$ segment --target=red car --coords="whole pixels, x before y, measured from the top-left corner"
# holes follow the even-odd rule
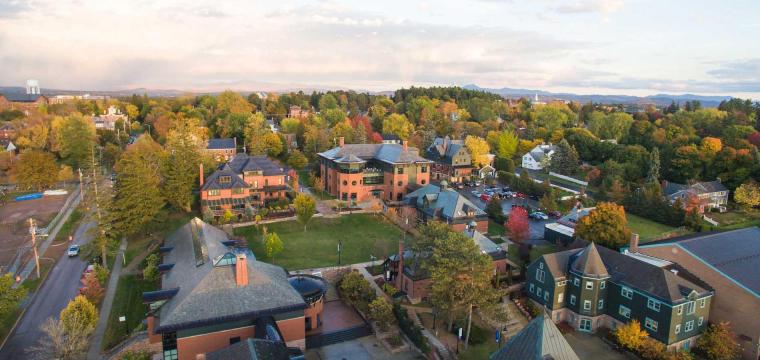
[[[487,194],[482,194],[480,197],[481,200],[485,202],[490,202],[492,196],[491,196]]]
[[[522,198],[523,198],[523,199],[527,197],[524,193],[518,192],[515,195],[515,197]]]

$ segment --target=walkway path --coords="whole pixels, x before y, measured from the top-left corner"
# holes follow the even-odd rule
[[[122,237],[119,249],[117,254],[114,266],[110,276],[107,289],[101,306],[99,319],[91,340],[89,350],[87,354],[87,359],[92,360],[97,360],[101,358],[100,351],[106,327],[113,303],[116,290],[122,271],[124,251],[126,250],[127,244],[126,238]]]
[[[132,259],[131,262],[124,267],[122,271],[123,274],[135,274],[140,273],[138,268],[142,261],[152,253],[160,244],[156,241],[152,241],[149,246],[149,247],[144,250],[139,254]]]

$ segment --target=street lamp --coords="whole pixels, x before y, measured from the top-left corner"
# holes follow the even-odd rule
[[[341,265],[341,260],[342,244],[342,240],[339,240],[337,247],[338,259],[338,265]]]

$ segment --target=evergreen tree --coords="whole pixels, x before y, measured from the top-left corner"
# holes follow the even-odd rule
[[[660,174],[660,155],[658,147],[654,147],[650,154],[649,164],[649,168],[647,176],[647,182],[657,183],[659,182]]]
[[[579,163],[579,156],[574,146],[570,145],[564,138],[558,145],[554,153],[551,158],[550,167],[551,171],[566,175],[572,175],[577,170]]]
[[[200,162],[202,145],[202,138],[198,129],[198,120],[193,118],[186,118],[179,116],[174,129],[169,132],[166,144],[167,157],[163,167],[163,174],[164,180],[162,190],[164,196],[175,209],[190,213],[193,199],[192,191],[197,182],[198,172],[197,170]]]

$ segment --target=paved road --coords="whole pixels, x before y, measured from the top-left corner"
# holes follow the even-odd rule
[[[70,258],[64,255],[53,268],[39,291],[34,295],[31,303],[27,308],[20,322],[3,347],[0,351],[0,360],[30,359],[34,356],[26,352],[36,344],[43,335],[40,327],[48,317],[57,317],[62,309],[77,295],[80,284],[80,277],[88,264],[78,257]],[[95,226],[95,222],[86,222],[79,226],[74,235],[74,243],[82,245],[90,241],[92,237],[87,230]]]

